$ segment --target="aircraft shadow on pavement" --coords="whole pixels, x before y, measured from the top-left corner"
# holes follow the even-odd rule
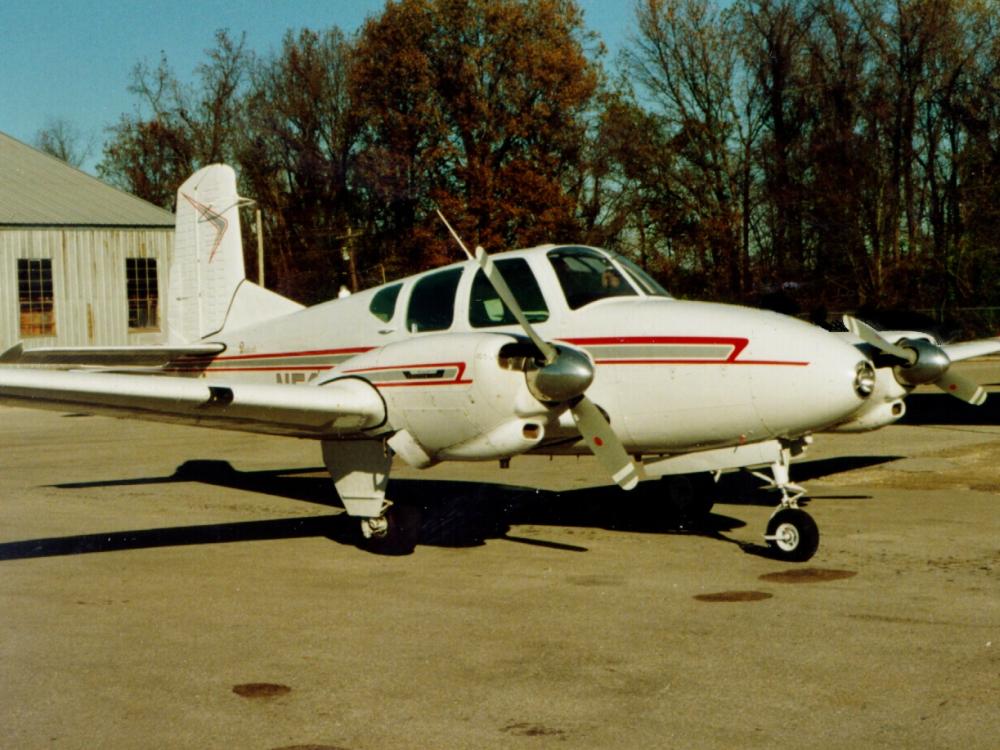
[[[979,426],[1000,425],[1000,394],[993,394],[988,397],[985,403],[979,406],[973,406],[944,393],[914,393],[906,398],[906,413],[899,424],[922,425],[950,425]]]
[[[694,520],[669,501],[669,482],[684,482],[685,478],[668,478],[662,482],[649,482],[629,494],[613,485],[558,492],[498,484],[458,481],[391,479],[388,494],[396,502],[421,508],[421,546],[473,547],[493,538],[575,552],[586,552],[586,547],[509,534],[513,525],[560,526],[648,533],[699,535],[739,545],[748,553],[762,553],[762,547],[736,542],[723,534],[745,525],[743,521],[715,512]],[[357,545],[361,542],[357,520],[341,514],[146,529],[0,543],[0,561],[160,547],[316,537],[325,537],[342,544]],[[54,488],[71,489],[198,482],[337,508],[343,507],[321,467],[241,472],[225,461],[187,461],[171,476],[59,484]],[[725,475],[707,489],[716,503],[773,506],[778,502],[775,493],[763,490],[761,481],[746,472]],[[804,480],[895,460],[894,456],[846,457],[799,463],[792,468],[795,480]]]

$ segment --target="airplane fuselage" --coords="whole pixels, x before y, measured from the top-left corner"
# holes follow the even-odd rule
[[[518,261],[518,274],[530,272],[537,284],[533,325],[544,339],[587,352],[597,370],[588,394],[605,413],[631,453],[673,453],[780,438],[791,439],[845,421],[866,402],[856,385],[863,358],[854,347],[823,330],[793,318],[751,308],[679,300],[648,292],[622,267],[617,283],[630,285],[629,293],[572,300],[550,257],[560,248],[546,247],[495,255],[498,260]],[[225,336],[226,352],[208,362],[190,363],[188,373],[254,382],[320,384],[341,377],[360,377],[372,383],[385,399],[389,416],[385,430],[408,429],[428,451],[450,458],[484,458],[481,452],[448,451],[515,419],[537,421],[545,434],[530,450],[546,453],[585,452],[568,415],[543,415],[525,392],[525,372],[495,367],[501,348],[523,333],[494,308],[494,320],[476,312],[482,290],[476,283],[477,265],[471,260],[294,313],[266,324]]]

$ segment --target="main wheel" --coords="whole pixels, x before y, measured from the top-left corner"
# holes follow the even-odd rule
[[[714,505],[713,492],[713,483],[708,475],[681,475],[666,477],[661,481],[666,485],[668,501],[677,517],[682,523],[697,524],[704,522],[710,513]]]
[[[815,554],[819,544],[819,530],[813,518],[803,510],[796,508],[783,508],[774,514],[768,524],[765,538],[773,554],[780,559],[797,562],[807,561]]]
[[[405,555],[413,552],[418,541],[421,525],[421,514],[419,509],[413,506],[395,505],[385,511],[382,517],[371,519],[362,519],[362,547],[376,554],[389,555]]]

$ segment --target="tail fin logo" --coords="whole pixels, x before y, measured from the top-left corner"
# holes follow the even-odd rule
[[[210,264],[213,260],[228,227],[228,220],[208,206],[202,204],[195,200],[185,193],[182,193],[183,197],[200,213],[204,220],[211,224],[215,230],[216,234],[207,262]]]

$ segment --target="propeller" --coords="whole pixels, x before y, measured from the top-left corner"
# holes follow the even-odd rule
[[[471,253],[439,209],[437,214],[466,255],[478,264],[504,304],[512,314],[540,353],[543,365],[529,375],[528,384],[533,395],[541,401],[554,404],[567,403],[578,430],[602,467],[620,487],[629,491],[639,483],[640,470],[627,453],[621,441],[602,412],[585,394],[595,376],[594,365],[586,355],[574,349],[555,346],[543,339],[531,325],[496,265],[481,246],[477,246],[475,254]]]
[[[933,384],[945,392],[973,405],[980,405],[986,401],[986,391],[975,382],[950,370],[953,359],[949,351],[955,356],[955,360],[978,355],[977,347],[971,345],[986,344],[989,349],[988,342],[967,342],[950,346],[942,346],[925,339],[902,339],[896,343],[890,342],[871,326],[849,315],[844,315],[843,322],[849,331],[884,353],[899,360],[899,364],[894,369],[895,378],[905,385]],[[998,347],[994,342],[993,350]]]

